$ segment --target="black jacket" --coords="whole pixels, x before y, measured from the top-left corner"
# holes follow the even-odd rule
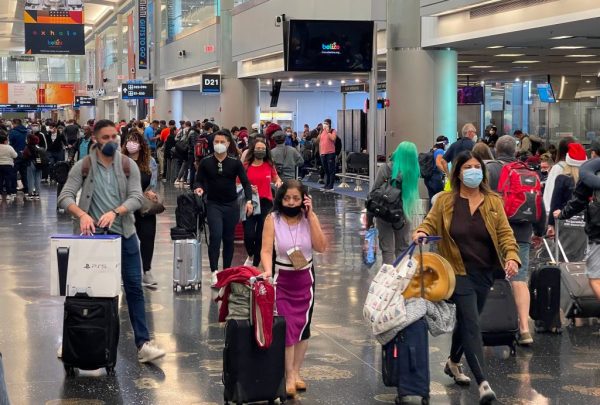
[[[63,133],[58,132],[57,135],[56,140],[52,141],[50,132],[46,136],[47,150],[50,152],[58,152],[63,151],[66,146],[67,146],[67,142],[66,138]]]

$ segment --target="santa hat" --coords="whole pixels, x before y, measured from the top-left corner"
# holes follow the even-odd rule
[[[582,165],[587,159],[587,156],[585,150],[581,144],[577,143],[572,143],[568,145],[568,150],[566,158],[566,163],[571,166],[578,167]]]

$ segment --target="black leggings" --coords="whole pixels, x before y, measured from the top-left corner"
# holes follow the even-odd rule
[[[239,221],[240,208],[237,199],[229,203],[222,203],[211,201],[207,201],[207,221],[210,234],[209,243],[209,259],[211,272],[218,271],[218,263],[221,244],[221,240],[223,243],[223,269],[231,267],[234,250],[234,237],[235,227]]]
[[[140,242],[140,251],[142,262],[142,266],[144,273],[150,271],[152,267],[152,263],[156,233],[156,215],[141,216],[138,212],[135,212],[135,222],[136,232]]]
[[[456,275],[456,287],[451,299],[456,305],[456,324],[453,332],[451,349],[450,354],[450,360],[455,363],[459,363],[464,352],[468,364],[475,377],[478,384],[486,380],[484,373],[483,352],[483,345],[480,327],[479,316],[485,303],[491,284],[484,280],[468,276],[460,276]]]
[[[244,241],[245,247],[249,256],[253,257],[253,266],[257,267],[260,262],[260,257],[262,246],[262,237],[265,218],[269,213],[273,206],[272,200],[261,198],[260,201],[260,207],[261,213],[258,215],[253,215],[249,217],[244,222]]]

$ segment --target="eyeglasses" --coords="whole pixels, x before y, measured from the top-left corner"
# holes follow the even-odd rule
[[[220,176],[223,172],[223,164],[220,162],[218,162],[218,173]]]

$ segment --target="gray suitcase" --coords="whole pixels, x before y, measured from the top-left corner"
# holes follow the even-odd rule
[[[600,304],[589,284],[589,280],[586,274],[586,262],[570,262],[565,252],[559,239],[559,227],[558,222],[555,224],[556,234],[556,249],[555,256],[560,263],[560,255],[558,249],[565,261],[559,264],[561,271],[561,307],[566,318],[573,320],[577,318],[600,317]]]
[[[186,239],[184,240],[178,240],[174,241],[173,279],[173,288],[176,292],[180,286],[182,290],[189,287],[197,289],[201,287],[202,266],[201,253],[201,242],[196,239]]]

